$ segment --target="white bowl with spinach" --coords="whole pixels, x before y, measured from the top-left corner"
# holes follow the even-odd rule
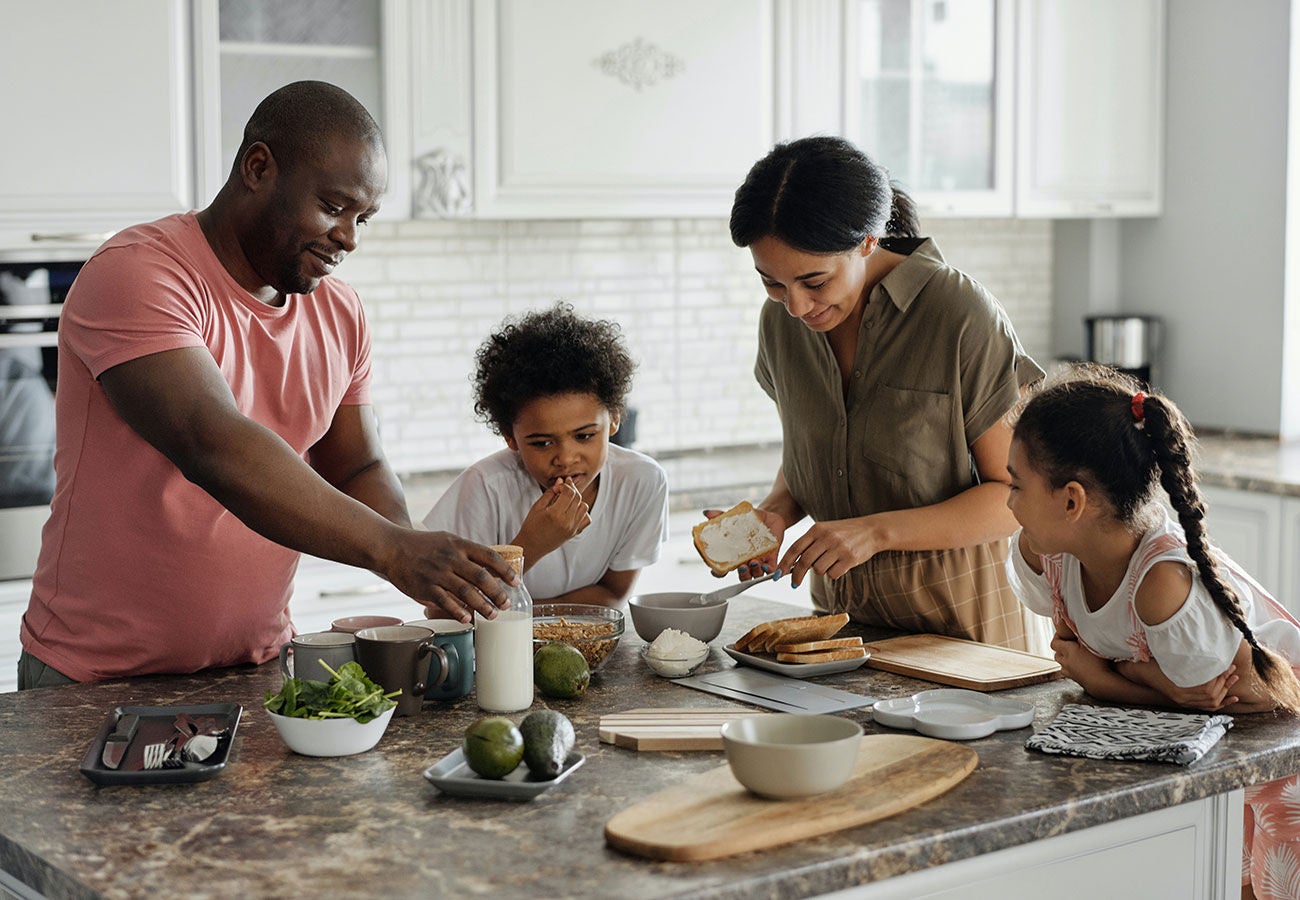
[[[348,662],[332,673],[329,682],[287,678],[279,692],[268,693],[264,705],[283,742],[294,752],[304,755],[322,757],[344,756],[365,752],[376,746],[387,728],[396,707],[395,692],[386,693],[381,686],[370,680],[358,663]]]

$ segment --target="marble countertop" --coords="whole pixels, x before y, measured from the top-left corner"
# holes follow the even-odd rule
[[[613,814],[686,777],[723,764],[720,752],[638,753],[597,742],[598,716],[637,707],[736,707],[734,703],[657,678],[637,658],[641,642],[630,630],[582,699],[548,702],[573,720],[586,763],[557,788],[526,803],[446,797],[424,779],[422,771],[458,746],[463,729],[480,714],[471,697],[453,704],[428,703],[417,717],[395,718],[376,750],[354,757],[323,759],[298,756],[285,749],[260,704],[266,691],[280,686],[275,663],[175,677],[155,677],[0,694],[0,869],[47,896],[68,898],[435,896],[709,897],[797,897],[825,893],[1206,797],[1300,770],[1300,732],[1291,722],[1266,716],[1243,717],[1203,759],[1191,767],[1048,756],[1024,750],[1027,728],[969,742],[981,757],[978,769],[948,794],[892,818],[807,841],[706,863],[657,863],[621,854],[604,845],[603,825]],[[177,705],[235,701],[246,708],[226,769],[210,781],[185,785],[95,787],[77,769],[104,718],[118,705]],[[817,681],[880,698],[905,696],[934,684],[864,668]],[[771,599],[751,599],[734,607],[708,666],[730,666],[720,648],[759,621],[799,613]],[[1057,681],[998,693],[1036,704],[1035,728],[1045,726],[1064,703],[1085,699],[1071,682]],[[887,733],[863,709],[846,714],[872,733]]]
[[[1250,437],[1211,433],[1198,436],[1196,452],[1197,469],[1203,483],[1223,487],[1300,497],[1300,442],[1282,442],[1274,438]]]

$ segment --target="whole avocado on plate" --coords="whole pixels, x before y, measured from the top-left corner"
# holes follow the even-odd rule
[[[518,727],[523,737],[523,760],[532,774],[543,779],[552,779],[559,775],[575,743],[575,731],[569,718],[554,710],[545,709],[531,712]]]

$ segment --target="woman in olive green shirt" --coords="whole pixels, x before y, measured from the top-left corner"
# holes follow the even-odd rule
[[[808,515],[815,523],[783,552],[755,562],[741,577],[757,574],[762,564],[789,572],[795,585],[810,577],[813,602],[819,611],[848,612],[855,621],[911,631],[941,633],[1024,649],[1038,649],[1021,606],[1007,584],[1003,565],[1015,521],[1007,508],[1010,428],[1005,418],[1024,388],[1044,373],[1023,351],[1004,311],[987,289],[946,263],[933,241],[921,237],[910,199],[890,186],[885,171],[843,138],[814,137],[780,145],[754,166],[735,196],[730,222],[733,242],[749,249],[770,301],[761,315],[756,378],[777,406],[783,429],[783,460],[771,491],[758,508],[778,536]]]

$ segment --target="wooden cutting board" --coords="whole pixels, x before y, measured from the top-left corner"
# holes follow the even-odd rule
[[[972,641],[931,634],[915,634],[864,644],[870,655],[866,665],[876,669],[952,686],[980,691],[991,691],[1037,683],[1060,677],[1062,668],[1054,660],[1025,652]]]
[[[713,859],[776,846],[850,828],[891,816],[938,796],[962,781],[978,764],[978,754],[968,746],[911,735],[864,735],[853,775],[847,783],[835,791],[799,800],[766,800],[751,793],[737,782],[726,765],[686,780],[614,815],[605,825],[605,839],[610,846],[630,854],[666,861],[693,861]]]
[[[637,751],[710,750],[722,750],[721,726],[732,719],[763,714],[750,710],[732,709],[662,708],[658,709],[635,709],[616,714],[602,716],[599,721],[599,737],[602,742]]]

